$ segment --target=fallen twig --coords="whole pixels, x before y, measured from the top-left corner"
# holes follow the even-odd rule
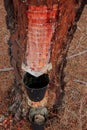
[[[73,52],[71,52],[71,54],[75,53],[75,52],[79,47],[82,41],[82,40],[85,36],[85,34],[83,34],[80,38],[78,42],[76,47],[75,48]]]
[[[75,57],[78,56],[82,55],[83,54],[87,53],[87,50],[85,50],[76,54],[74,54],[70,56],[69,56],[65,59],[70,59]]]
[[[79,83],[84,84],[87,86],[87,82],[85,81],[80,80],[76,79],[72,81]]]
[[[15,70],[13,69],[15,68],[11,67],[9,68],[4,68],[0,69],[0,72],[3,72]]]

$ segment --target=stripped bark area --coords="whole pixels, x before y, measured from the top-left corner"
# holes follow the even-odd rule
[[[50,60],[52,64],[53,67],[51,71],[49,72],[48,73],[50,78],[50,82],[48,90],[49,90],[49,94],[48,107],[49,109],[53,108],[54,110],[53,106],[57,106],[56,109],[58,106],[58,104],[60,100],[63,96],[60,95],[64,93],[64,84],[65,86],[64,77],[64,67],[66,64],[66,57],[69,45],[73,37],[73,35],[76,29],[76,22],[78,21],[85,3],[84,0],[59,0],[42,0],[38,2],[38,0],[30,0],[29,3],[29,4],[33,4],[38,6],[41,5],[45,4],[46,5],[49,7],[50,6],[55,2],[57,5],[58,3],[58,10],[57,23],[55,31],[53,35],[52,41],[53,43],[51,49],[51,56]],[[24,74],[23,70],[21,68],[22,63],[24,59],[26,50],[27,36],[28,22],[26,14],[28,7],[28,0],[27,1],[23,0],[4,0],[5,6],[7,13],[6,22],[7,20],[7,26],[10,31],[11,35],[11,36],[8,43],[9,45],[9,54],[11,58],[11,63],[14,68],[15,73],[14,78],[15,76],[14,82],[14,86],[11,92],[11,97],[13,100],[12,104],[9,109],[13,114],[14,115],[14,119],[15,121],[20,120],[21,117],[25,117],[26,118],[29,111],[28,99],[23,82],[23,78]],[[55,97],[55,100],[54,98],[52,102],[52,97]]]

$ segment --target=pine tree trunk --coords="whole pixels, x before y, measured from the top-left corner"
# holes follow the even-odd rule
[[[82,0],[56,0],[47,0],[43,0],[38,2],[38,0],[30,0],[30,4],[38,5],[45,4],[48,6],[53,4],[53,2],[56,2],[58,5],[58,9],[57,24],[55,32],[53,39],[53,44],[51,50],[51,58],[50,58],[52,65],[52,70],[49,72],[48,73],[50,79],[49,88],[48,87],[49,92],[48,97],[49,97],[48,104],[49,109],[53,107],[55,105],[57,105],[61,97],[61,94],[64,93],[64,84],[65,86],[64,77],[64,67],[66,64],[66,58],[69,45],[73,37],[73,33],[75,32],[76,28],[76,23],[78,20],[82,10],[84,3]],[[24,72],[21,68],[21,66],[25,56],[26,47],[27,39],[27,30],[28,22],[26,14],[28,5],[26,1],[27,0],[6,0],[4,1],[7,14],[6,20],[7,22],[7,26],[10,31],[11,36],[8,43],[9,45],[9,51],[12,67],[13,65],[15,73],[14,78],[15,76],[14,83],[14,87],[12,90],[11,94],[13,99],[13,103],[9,109],[14,115],[15,119],[18,120],[19,120],[21,116],[26,117],[29,110],[28,98],[23,82]],[[51,99],[49,99],[53,97],[55,98]]]

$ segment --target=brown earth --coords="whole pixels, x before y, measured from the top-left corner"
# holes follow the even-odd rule
[[[65,89],[65,95],[63,99],[62,105],[58,108],[58,113],[56,114],[52,113],[52,116],[49,120],[48,118],[48,122],[46,126],[46,130],[87,130],[87,43],[87,5],[86,5],[79,20],[77,24],[77,29],[74,35],[72,42],[71,42],[67,57],[67,64],[65,70],[65,80],[66,84]],[[9,94],[7,90],[9,90],[12,88],[14,77],[14,72],[10,64],[10,59],[8,55],[8,46],[7,42],[10,36],[9,30],[8,30],[6,26],[6,22],[5,18],[6,16],[6,12],[4,6],[3,0],[1,0],[0,3],[0,122],[4,114],[3,125],[1,121],[0,124],[0,130],[26,130],[24,129],[29,130],[30,128],[28,122],[29,121],[23,120],[19,123],[17,125],[13,126],[11,122],[12,122],[12,118],[10,117],[8,118],[7,109],[8,111],[9,101],[8,94]],[[10,123],[8,125],[6,121],[7,117]],[[12,70],[8,70],[9,67]]]

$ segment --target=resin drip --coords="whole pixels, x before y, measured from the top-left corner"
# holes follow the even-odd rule
[[[22,65],[22,69],[31,74],[37,77],[45,73],[52,68],[52,66],[50,62],[50,57],[52,41],[53,36],[55,29],[57,12],[58,8],[58,4],[57,6],[56,4],[48,8],[46,5],[34,6],[35,5],[30,6],[29,4],[27,15],[28,19],[28,31],[27,38],[28,36],[27,45],[25,59]]]

